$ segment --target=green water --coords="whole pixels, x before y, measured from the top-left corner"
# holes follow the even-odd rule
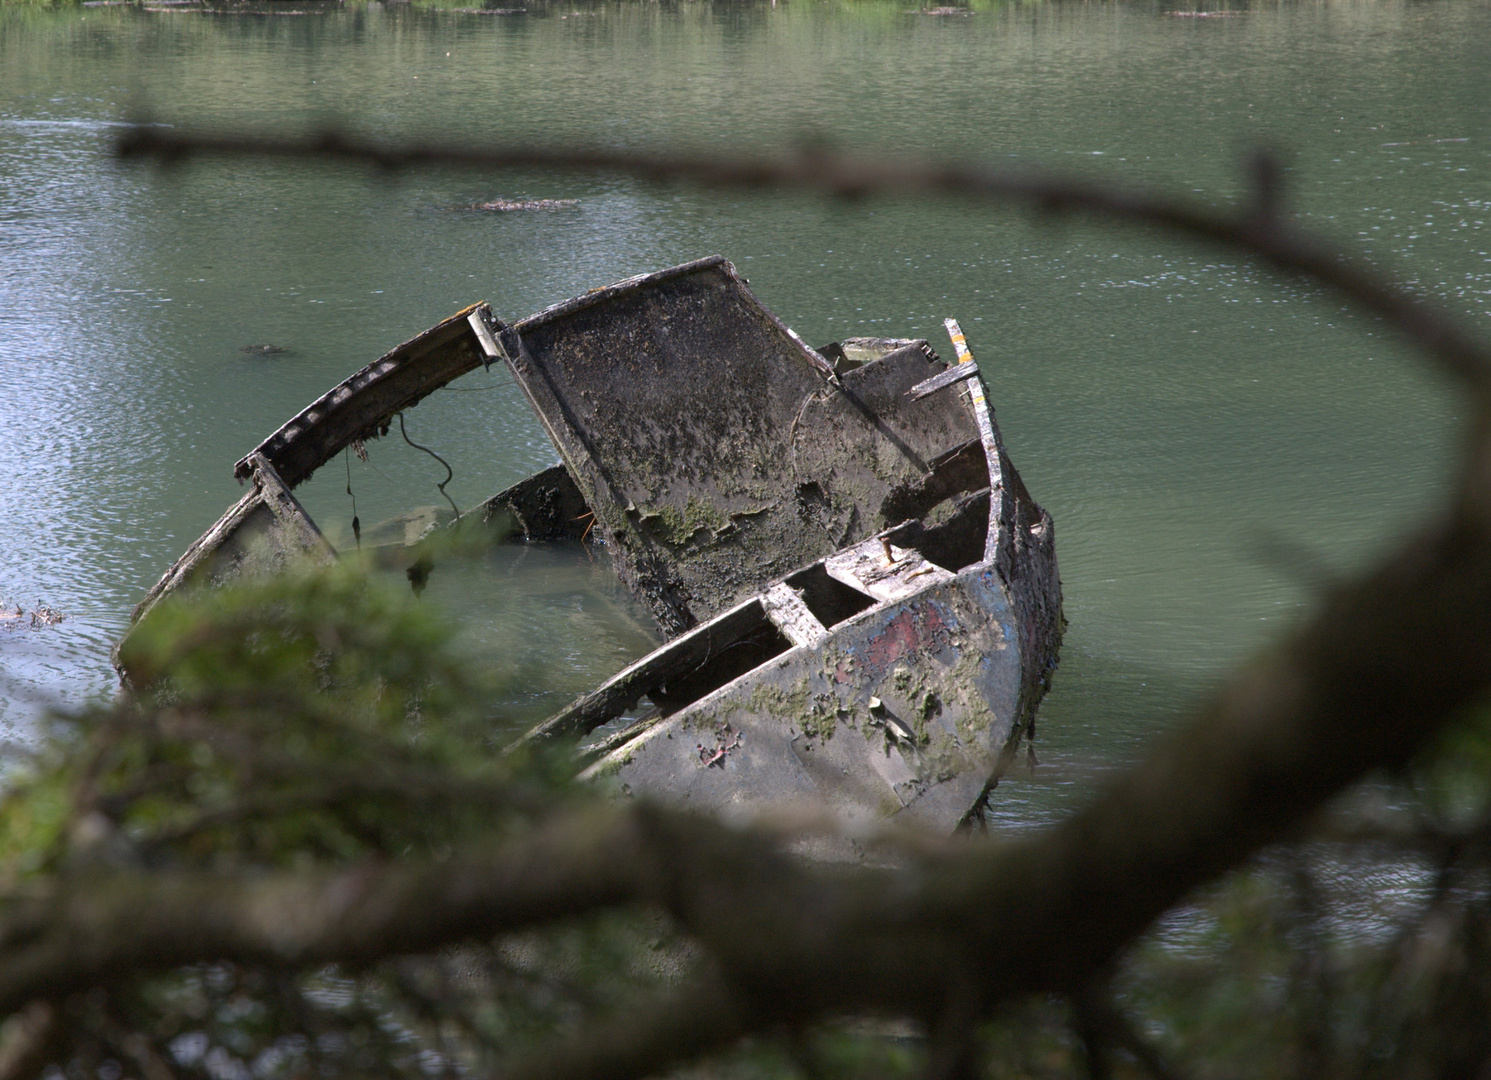
[[[1292,205],[1310,224],[1486,324],[1491,283],[1491,3],[1266,3],[1199,20],[1150,4],[1048,3],[925,16],[906,3],[700,2],[533,6],[521,15],[468,14],[416,6],[275,4],[249,15],[110,7],[0,10],[0,598],[28,606],[40,598],[69,617],[53,629],[0,631],[0,722],[17,742],[46,703],[75,704],[112,688],[106,650],[153,579],[237,494],[232,462],[308,401],[392,345],[476,299],[509,319],[618,278],[717,252],[732,258],[767,304],[812,343],[860,333],[942,338],[941,318],[958,316],[987,371],[1009,448],[1033,493],[1054,513],[1070,629],[1040,727],[1043,770],[1000,789],[1007,821],[1040,821],[1089,791],[1094,774],[1134,756],[1232,664],[1307,611],[1314,564],[1347,571],[1414,526],[1438,495],[1455,434],[1455,401],[1398,346],[1337,302],[1208,250],[1135,229],[1051,222],[964,204],[705,192],[612,178],[426,171],[391,180],[342,166],[208,161],[171,173],[113,163],[108,150],[122,120],[287,131],[336,122],[366,135],[744,151],[822,137],[849,149],[1045,166],[1227,203],[1241,196],[1240,160],[1259,141],[1286,152]],[[447,605],[492,663],[524,676],[514,717],[542,714],[650,647],[644,621],[585,552],[506,551],[480,567],[436,577],[426,598]],[[478,371],[409,414],[410,434],[452,461],[462,508],[555,459],[509,377]],[[438,500],[439,465],[387,439],[351,475],[363,523]],[[335,535],[352,517],[340,462],[302,489],[308,507]],[[491,215],[459,208],[494,196],[578,199],[569,209]],[[290,352],[248,357],[239,348],[268,342]]]

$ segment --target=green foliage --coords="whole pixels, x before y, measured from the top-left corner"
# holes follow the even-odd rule
[[[504,754],[494,734],[511,728],[487,706],[507,689],[455,658],[452,628],[431,605],[379,586],[354,567],[328,570],[305,569],[162,603],[128,637],[120,657],[137,690],[132,699],[86,715],[57,718],[49,743],[28,773],[15,776],[0,807],[0,871],[14,896],[35,895],[56,878],[123,869],[147,872],[192,866],[220,871],[324,865],[369,857],[447,858],[460,844],[525,829],[535,813],[590,794],[573,786],[570,753]],[[307,1071],[421,1077],[436,1069],[489,1067],[495,1056],[680,976],[690,957],[655,916],[619,912],[580,925],[433,956],[391,958],[364,971],[256,969],[224,964],[186,968],[165,977],[127,979],[62,1003],[65,1035],[55,1057],[71,1076],[91,1076],[112,1060],[130,1076],[302,1075]]]
[[[0,850],[27,858],[9,864],[24,873],[58,869],[69,859],[103,858],[149,866],[188,863],[281,865],[382,854],[428,853],[520,817],[520,807],[558,790],[536,769],[517,780],[495,744],[492,721],[481,707],[494,690],[450,657],[450,630],[429,607],[373,587],[354,570],[304,571],[215,591],[210,598],[163,603],[128,637],[120,657],[140,692],[135,701],[61,724],[46,766],[11,791],[0,811]]]
[[[44,895],[51,881],[111,869],[243,869],[331,865],[359,858],[449,857],[464,844],[522,830],[561,801],[594,797],[571,782],[575,761],[564,750],[541,756],[504,755],[496,734],[511,727],[486,704],[512,693],[454,658],[452,629],[435,608],[347,569],[302,571],[159,606],[129,639],[121,656],[138,688],[134,699],[87,715],[58,718],[50,744],[0,801],[0,875],[17,900]],[[1064,997],[1032,998],[988,1022],[979,1036],[986,1077],[1071,1077],[1102,1056],[1112,1076],[1156,1074],[1140,1061],[1174,1061],[1185,1076],[1449,1076],[1491,1054],[1491,775],[1491,714],[1477,713],[1402,776],[1361,789],[1312,838],[1271,852],[1168,916],[1129,953],[1101,996],[1121,1024],[1096,1039]],[[511,1053],[585,1026],[649,993],[677,984],[697,962],[693,950],[655,913],[616,910],[596,918],[423,956],[389,957],[358,971],[202,965],[151,978],[122,978],[58,1004],[64,1023],[51,1057],[75,1080],[111,1073],[147,1077],[347,1075],[405,1077],[492,1070]],[[926,1070],[926,1047],[914,1030],[876,1023],[839,1025],[746,1045],[685,1075],[750,1080],[766,1077],[911,1077]]]

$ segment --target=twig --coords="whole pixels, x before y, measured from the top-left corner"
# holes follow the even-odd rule
[[[1155,226],[1253,254],[1277,270],[1312,278],[1387,320],[1482,397],[1491,393],[1491,363],[1484,348],[1434,304],[1388,283],[1365,266],[1289,224],[1278,212],[1278,168],[1269,157],[1255,159],[1255,194],[1252,205],[1228,215],[1198,203],[1124,190],[1115,186],[1035,172],[998,171],[978,164],[856,158],[812,148],[787,156],[736,159],[582,148],[486,147],[412,143],[401,146],[355,139],[333,130],[299,139],[194,133],[142,124],[125,130],[115,147],[120,158],[149,158],[173,166],[193,156],[319,158],[371,165],[386,171],[429,166],[460,166],[488,171],[533,169],[590,173],[618,173],[658,182],[683,180],[715,187],[812,189],[850,199],[876,195],[953,195],[984,201],[1023,204],[1050,214],[1079,211]]]

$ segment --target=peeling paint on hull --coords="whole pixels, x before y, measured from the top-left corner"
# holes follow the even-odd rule
[[[1019,632],[1004,589],[991,570],[975,569],[910,600],[869,610],[837,627],[825,648],[795,647],[682,710],[660,720],[591,766],[587,776],[706,811],[754,809],[790,801],[824,804],[851,825],[901,813],[934,829],[950,829],[973,807],[1005,746],[1016,736],[1021,707]],[[739,744],[711,766],[699,754],[727,727],[740,734]],[[895,735],[895,724],[911,733],[910,740]]]

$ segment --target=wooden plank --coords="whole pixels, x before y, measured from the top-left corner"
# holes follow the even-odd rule
[[[481,312],[478,310],[469,312],[468,321],[476,335],[489,364],[493,360],[502,358],[504,354]]]
[[[767,620],[760,598],[752,598],[685,633],[627,668],[591,693],[583,696],[566,709],[532,729],[512,746],[521,746],[535,740],[582,735],[618,716],[640,698],[671,679],[690,673],[729,646],[760,629]]]
[[[828,639],[828,630],[807,606],[798,591],[784,582],[779,582],[771,587],[763,596],[762,600],[766,613],[773,623],[793,645],[816,648]]]
[[[853,546],[825,560],[824,568],[831,577],[883,602],[899,601],[931,586],[952,580],[955,575],[923,558],[916,550],[894,546],[888,538],[876,537]]]
[[[979,373],[976,363],[971,360],[948,368],[942,372],[914,386],[905,396],[913,401],[920,400],[944,388],[974,377]]]

